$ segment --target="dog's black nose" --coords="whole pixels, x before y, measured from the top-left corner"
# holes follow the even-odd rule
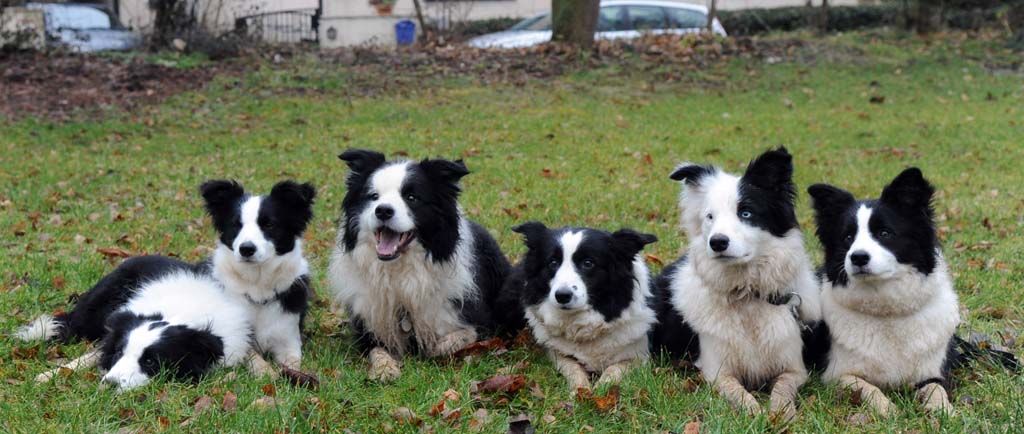
[[[850,254],[850,260],[853,265],[860,267],[867,265],[870,261],[870,256],[867,252],[862,250],[858,250]]]
[[[709,241],[709,245],[712,250],[719,253],[724,251],[728,248],[729,244],[729,239],[726,235],[716,234],[711,237]]]
[[[245,258],[248,258],[254,255],[257,249],[255,245],[251,242],[245,242],[240,245],[238,249],[240,255]]]
[[[573,292],[568,288],[563,287],[556,290],[555,293],[555,297],[556,301],[560,304],[567,304],[572,300],[573,296]]]
[[[378,205],[375,210],[375,215],[379,220],[384,221],[388,220],[394,216],[394,210],[391,206],[387,205]]]

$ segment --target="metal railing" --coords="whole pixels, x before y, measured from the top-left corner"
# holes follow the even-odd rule
[[[318,42],[318,32],[320,13],[320,9],[297,9],[299,10],[276,11],[257,14],[236,18],[235,23],[235,29],[248,37],[270,43],[301,43],[305,42],[314,43]]]

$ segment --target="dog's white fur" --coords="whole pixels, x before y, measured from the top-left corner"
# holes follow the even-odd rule
[[[642,256],[638,254],[633,262],[634,284],[632,291],[632,303],[615,319],[607,323],[603,315],[587,305],[587,289],[571,261],[564,261],[552,280],[550,296],[541,303],[527,308],[525,314],[537,343],[548,349],[559,370],[569,381],[570,389],[590,388],[588,372],[602,373],[597,384],[614,383],[621,379],[631,365],[649,360],[648,332],[656,320],[656,315],[646,301],[651,297],[649,272]],[[576,286],[570,310],[562,309],[554,299],[555,288]],[[583,234],[570,232],[562,236],[563,257],[570,258],[581,240]]]
[[[685,185],[681,194],[682,226],[691,241],[688,250],[688,260],[672,275],[672,305],[699,335],[700,355],[696,363],[705,379],[715,384],[718,391],[734,405],[753,413],[762,411],[755,398],[746,390],[745,385],[775,382],[770,410],[783,413],[786,418],[794,416],[796,390],[805,382],[808,374],[802,358],[801,327],[788,306],[778,306],[767,303],[764,298],[772,294],[796,293],[799,297],[798,317],[802,321],[815,321],[821,318],[819,288],[803,245],[800,229],[792,229],[782,237],[776,237],[764,230],[742,223],[736,215],[739,177],[720,171],[701,179],[698,186]],[[729,236],[730,247],[723,253],[736,259],[716,259],[708,244],[709,237],[717,232]]]
[[[826,280],[822,285],[822,302],[824,318],[830,329],[832,344],[828,367],[823,374],[823,380],[837,382],[861,392],[875,409],[883,414],[888,413],[892,404],[877,388],[888,389],[942,377],[942,367],[947,355],[947,347],[960,321],[958,299],[953,287],[946,262],[939,252],[936,268],[926,276],[909,265],[901,264],[865,230],[870,213],[869,208],[863,207],[857,212],[861,227],[845,260],[849,268],[849,254],[859,249],[868,251],[872,258],[867,267],[873,274],[867,275],[850,274],[847,286],[838,288]],[[936,384],[922,388],[926,408],[947,411],[953,410],[941,386]]]
[[[257,222],[258,210],[263,196],[252,196],[241,207],[242,228],[233,242],[233,250],[219,241],[214,253],[211,275],[222,284],[226,292],[235,296],[239,305],[247,307],[254,329],[254,350],[259,353],[270,352],[276,362],[293,369],[299,369],[301,364],[302,346],[299,314],[285,312],[278,302],[270,302],[278,293],[287,291],[298,278],[309,273],[309,266],[302,253],[302,239],[296,239],[294,249],[283,255],[276,255],[274,243],[265,238]],[[238,246],[245,242],[252,242],[257,248],[256,253],[247,261],[238,252]]]
[[[19,328],[14,334],[15,337],[23,341],[48,340],[57,337],[63,325],[56,321],[52,315],[44,314],[34,319],[29,323]]]
[[[218,282],[207,276],[186,272],[176,272],[147,283],[135,295],[122,309],[140,315],[152,315],[159,314],[168,325],[185,325],[194,329],[208,328],[213,334],[221,338],[224,348],[223,365],[234,366],[242,362],[250,351],[250,335],[252,328],[246,308],[224,292]],[[130,331],[122,356],[103,377],[105,381],[115,382],[122,389],[128,389],[144,385],[150,378],[143,373],[138,361],[144,349],[158,339],[166,326],[150,330],[149,321]]]

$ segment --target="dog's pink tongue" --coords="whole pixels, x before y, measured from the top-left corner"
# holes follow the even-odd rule
[[[386,230],[381,232],[377,246],[377,254],[384,256],[391,256],[395,254],[400,244],[400,234]]]

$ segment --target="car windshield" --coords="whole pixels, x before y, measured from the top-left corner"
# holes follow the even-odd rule
[[[551,30],[551,22],[549,14],[542,14],[537,16],[523,20],[509,29],[509,30],[520,31],[542,31]]]
[[[81,30],[104,29],[111,29],[116,27],[110,16],[105,12],[94,7],[73,5],[60,5],[60,6],[48,8],[47,13],[49,21],[49,26],[54,29],[68,29]]]

